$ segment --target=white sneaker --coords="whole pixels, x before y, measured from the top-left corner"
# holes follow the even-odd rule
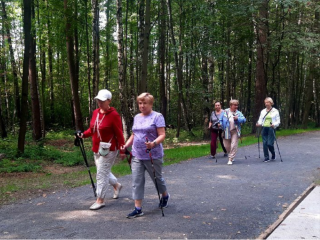
[[[105,203],[99,203],[95,202],[94,204],[90,206],[90,210],[97,210],[105,206]]]
[[[118,184],[118,188],[117,186],[116,190],[114,190],[114,192],[113,199],[117,199],[119,196],[120,192],[122,188],[122,186],[119,182]]]
[[[230,165],[234,164],[233,163],[230,159],[227,164]]]

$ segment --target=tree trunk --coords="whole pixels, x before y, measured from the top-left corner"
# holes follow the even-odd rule
[[[139,60],[140,79],[138,89],[139,93],[146,92],[147,90],[147,79],[148,57],[149,47],[150,25],[150,8],[151,0],[139,0],[138,7],[139,5]]]
[[[51,24],[50,17],[48,17],[47,26],[48,24],[48,55],[49,69],[48,67],[49,72],[48,77],[49,77],[50,91],[49,89],[50,99],[50,121],[52,125],[55,121],[54,104],[54,91],[53,72],[53,55],[51,35]],[[47,2],[47,6],[46,7],[48,12],[49,7]]]
[[[88,110],[90,115],[91,115],[94,109],[94,103],[92,95],[91,86],[91,67],[90,63],[91,59],[89,42],[89,38],[88,21],[88,0],[85,0],[85,22],[86,40],[86,53],[87,59],[86,57],[87,63],[87,74],[88,92],[88,105],[89,109]],[[108,3],[109,5],[109,0]]]
[[[132,125],[132,121],[130,121],[130,117],[131,118],[127,103],[126,88],[126,81],[124,71],[124,53],[123,36],[122,15],[122,5],[121,0],[117,0],[117,26],[118,32],[117,36],[118,44],[118,64],[119,86],[119,94],[121,106],[121,110],[123,122],[123,124],[125,127],[125,135],[126,139],[129,135],[130,137],[130,132]]]
[[[99,43],[100,39],[99,30],[99,0],[94,0],[92,1],[93,19],[92,28],[93,34],[92,32],[93,37],[92,42],[93,45],[92,50],[93,70],[93,79],[92,83],[93,87],[93,96],[96,96],[98,92],[99,88],[99,63],[100,65],[99,56]],[[94,107],[95,103],[93,103]],[[94,108],[95,107],[91,108],[94,109]]]
[[[66,38],[67,54],[67,58],[69,70],[69,75],[70,79],[72,96],[73,106],[73,110],[75,121],[75,126],[76,130],[80,130],[83,131],[83,123],[80,105],[78,90],[79,81],[77,77],[76,71],[74,51],[74,42],[72,34],[73,32],[71,22],[71,12],[68,6],[68,0],[64,0],[64,7],[66,14],[65,16],[66,20]]]
[[[208,62],[207,58],[203,53],[202,58],[202,72],[202,76],[203,96],[203,139],[206,140],[210,139],[210,131],[208,131],[208,128],[210,116],[210,105],[208,95],[208,87],[209,83],[208,74]]]
[[[180,41],[179,52],[179,56],[178,54],[177,47],[176,43],[173,28],[174,30],[173,23],[171,7],[171,0],[167,0],[167,4],[169,20],[169,25],[171,38],[172,46],[173,44],[175,50],[174,53],[175,66],[178,85],[178,126],[177,133],[176,137],[179,137],[179,121],[181,120],[181,116],[183,116],[186,129],[187,130],[188,130],[190,134],[194,136],[194,135],[191,130],[191,126],[187,115],[187,111],[183,95],[183,85],[182,87],[183,79],[183,75],[182,71],[183,63],[183,54],[181,42],[182,41],[181,26],[180,27],[180,33],[179,37]]]
[[[257,55],[256,72],[255,95],[255,105],[253,115],[253,122],[255,122],[259,119],[260,112],[264,106],[264,100],[266,96],[267,82],[267,71],[266,67],[267,59],[267,44],[268,22],[268,0],[263,0],[259,8],[259,14],[257,34]],[[252,127],[253,134],[256,130],[255,124],[254,123]]]
[[[40,140],[42,137],[42,129],[41,114],[40,105],[39,92],[38,81],[36,65],[36,42],[35,29],[32,29],[31,34],[31,39],[29,53],[29,69],[30,91],[31,98],[32,114],[32,127],[33,135],[32,135],[34,140]],[[36,19],[35,18],[35,14],[33,2],[32,0],[32,20]]]
[[[158,50],[159,54],[159,66],[160,94],[160,110],[166,121],[167,117],[167,100],[166,91],[165,70],[165,58],[166,50],[165,46],[166,42],[166,11],[165,13],[166,5],[165,0],[161,0],[161,5],[159,9],[160,13],[159,14],[160,20],[159,25],[160,37],[159,42],[159,46]]]
[[[28,78],[29,72],[28,74],[29,64],[29,55],[31,36],[31,1],[29,0],[23,0],[23,19],[24,27],[23,25],[24,35],[24,51],[23,68],[22,87],[21,110],[20,127],[19,131],[18,148],[18,156],[22,153],[24,153],[25,141],[25,137],[27,124],[28,104],[27,105],[28,97]]]
[[[13,49],[11,36],[10,32],[10,28],[9,21],[7,17],[6,10],[5,1],[1,1],[2,7],[2,16],[4,20],[5,30],[6,28],[7,39],[9,47],[10,57],[11,66],[13,74],[13,78],[15,97],[15,107],[18,119],[19,117],[20,119],[20,113],[21,109],[20,104],[20,98],[18,80],[18,72],[14,56],[14,52]]]

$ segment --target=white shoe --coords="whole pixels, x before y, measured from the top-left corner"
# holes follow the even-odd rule
[[[120,192],[122,188],[122,186],[119,182],[118,184],[118,188],[117,186],[116,190],[114,190],[114,192],[113,199],[117,199],[119,196]]]
[[[230,165],[234,164],[233,163],[230,159],[227,164]]]
[[[99,203],[95,202],[94,204],[90,206],[90,210],[97,210],[105,206],[105,203]]]

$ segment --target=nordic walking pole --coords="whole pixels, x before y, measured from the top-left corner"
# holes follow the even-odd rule
[[[79,132],[81,135],[81,131],[77,131],[75,134],[76,137],[75,142],[75,146],[79,146],[85,162],[90,178],[92,186],[94,192],[94,196],[97,197],[96,192],[96,188],[92,177],[86,155],[84,146],[83,141],[83,139],[78,137]]]
[[[237,135],[238,133],[240,140],[241,145],[242,143],[242,139],[239,129],[238,131],[238,127],[236,125]],[[247,159],[246,154],[243,155],[245,155],[245,159]]]
[[[280,158],[281,162],[283,162],[280,152],[279,147],[277,141],[277,139],[275,133],[275,129],[273,129],[273,132],[276,143],[278,150],[278,151]]]
[[[158,186],[156,177],[155,170],[152,157],[151,153],[151,149],[147,149],[146,152],[150,154],[149,155],[151,161],[153,172],[155,184],[158,195],[160,205],[162,213],[163,218],[164,216],[163,207],[162,207],[160,195]],[[147,136],[146,138],[146,142],[149,142]]]
[[[262,130],[261,128],[260,132],[258,128],[258,146],[259,158],[260,160],[260,141],[259,140],[260,134]]]

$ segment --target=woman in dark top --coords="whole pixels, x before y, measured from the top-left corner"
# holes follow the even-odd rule
[[[221,108],[221,104],[218,100],[214,105],[215,109],[211,114],[210,120],[208,129],[209,128],[211,132],[211,157],[214,158],[216,154],[216,150],[218,146],[217,143],[218,136],[223,150],[224,152],[224,156],[227,156],[227,152],[223,144],[222,134],[222,130],[220,125],[219,124],[219,120],[223,115],[224,110],[222,109]]]

